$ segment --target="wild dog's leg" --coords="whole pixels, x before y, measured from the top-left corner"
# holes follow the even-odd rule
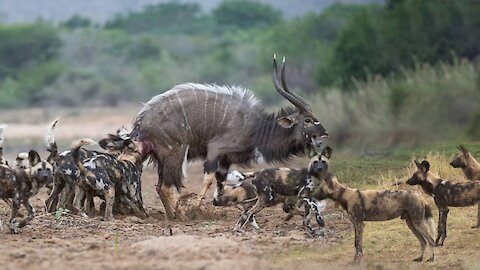
[[[62,190],[64,190],[65,184],[64,182],[55,181],[53,187],[51,194],[50,194],[45,203],[47,207],[47,211],[51,213],[56,211],[57,207],[57,204],[54,204],[54,201],[58,200],[58,197]]]
[[[309,234],[313,236],[315,232],[315,231],[311,225],[310,222],[312,215],[311,207],[310,206],[308,202],[308,199],[303,199],[305,200],[304,207],[304,213],[303,224],[307,229]]]
[[[252,226],[256,229],[257,229],[258,231],[259,227],[256,221],[255,215],[253,215],[251,216],[249,221]]]
[[[18,228],[21,228],[25,226],[30,223],[31,219],[32,221],[35,215],[35,211],[33,207],[29,201],[28,199],[22,203],[27,210],[28,214],[29,215],[18,224]]]
[[[105,197],[106,206],[105,209],[105,220],[109,220],[113,219],[113,206],[115,198],[115,189],[113,185],[108,189],[106,190],[104,195]]]
[[[416,229],[423,237],[428,243],[431,249],[431,257],[426,261],[430,262],[434,261],[434,248],[435,244],[433,239],[428,232],[428,231],[425,220],[423,218],[418,220],[413,223]],[[443,240],[442,243],[443,245]],[[423,250],[425,249],[424,247]]]
[[[93,197],[94,195],[92,190],[88,190],[86,191],[85,192],[85,196],[83,209],[84,209],[88,216],[94,216],[95,214],[95,207],[93,201]]]
[[[411,216],[407,216],[406,221],[407,225],[412,232],[417,238],[420,244],[420,256],[413,260],[417,262],[421,262],[423,259],[424,254],[426,246],[426,241],[424,237],[422,235],[415,227],[410,217]]]
[[[146,218],[147,216],[145,212],[140,210],[140,208],[130,199],[123,195],[122,197],[121,195],[121,201],[125,204],[129,206],[133,211],[135,215],[142,218]]]
[[[363,221],[359,221],[352,219],[352,222],[354,226],[355,232],[355,238],[354,242],[355,250],[354,263],[359,263],[363,254],[362,241],[363,243],[363,235],[364,223]]]
[[[17,219],[15,218],[18,216],[18,212],[20,205],[20,201],[18,193],[17,195],[16,193],[13,199],[12,198],[12,203],[10,216],[9,223],[10,231],[13,233],[18,233],[19,223]]]
[[[472,227],[475,228],[480,228],[480,202],[478,203],[477,204],[477,222],[476,226]]]
[[[82,208],[82,201],[84,200],[85,194],[85,190],[79,186],[77,184],[75,187],[74,196],[73,207],[76,212],[78,215],[87,216],[84,212]]]
[[[436,246],[439,246],[439,242],[441,237],[442,237],[443,233],[443,222],[444,214],[443,216],[444,210],[444,209],[440,207],[438,207],[439,213],[439,218],[437,228],[437,237],[435,241]]]
[[[257,201],[252,208],[249,209],[241,218],[237,224],[234,229],[234,231],[240,231],[244,228],[245,224],[249,221],[252,216],[254,216],[264,208],[266,204],[265,200],[263,196],[260,196]]]
[[[447,237],[447,219],[449,211],[448,207],[447,209],[446,207],[443,212],[443,226],[442,224],[443,229],[442,236],[440,240],[440,246],[443,246],[445,238]]]

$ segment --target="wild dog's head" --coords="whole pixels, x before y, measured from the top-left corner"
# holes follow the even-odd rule
[[[413,174],[406,182],[409,185],[423,185],[427,184],[431,185],[433,183],[429,180],[433,177],[431,172],[430,171],[430,163],[424,159],[421,163],[416,160],[414,160],[414,161],[416,165],[417,169]]]
[[[217,181],[217,185],[216,189],[214,193],[214,197],[213,204],[216,206],[232,206],[251,198],[253,193],[255,193],[253,185],[244,182],[246,179],[254,177],[255,173],[251,172],[243,173],[235,170],[231,170],[233,171],[228,172],[225,183]]]
[[[308,168],[310,177],[307,180],[307,184],[305,187],[315,192],[315,197],[318,199],[322,199],[327,198],[329,194],[333,192],[332,180],[332,176],[329,172],[329,161],[332,155],[333,151],[332,147],[326,146],[322,151],[320,155],[317,155],[310,159],[310,163]]]
[[[323,179],[325,175],[328,171],[329,164],[329,160],[332,156],[333,150],[330,146],[325,146],[320,155],[317,154],[317,155],[312,158],[311,159],[309,165],[309,174],[316,177],[318,179]]]
[[[117,156],[121,154],[121,153],[124,149],[126,147],[125,140],[129,139],[128,130],[123,126],[117,130],[115,134],[108,134],[107,137],[99,141],[99,143],[100,147],[108,151],[108,153]]]
[[[29,168],[27,169],[31,178],[37,181],[42,186],[53,180],[53,165],[46,160],[42,160],[39,154],[34,150],[30,150],[28,154]]]
[[[459,152],[457,154],[450,163],[450,165],[454,168],[461,168],[463,169],[468,167],[470,162],[471,157],[469,152],[464,146],[460,145],[458,148]]]

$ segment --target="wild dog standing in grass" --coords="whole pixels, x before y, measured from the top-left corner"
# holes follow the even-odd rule
[[[58,208],[67,208],[77,213],[83,213],[82,209],[82,205],[84,201],[85,194],[85,190],[90,190],[84,179],[83,180],[72,156],[70,151],[65,151],[59,154],[58,147],[54,135],[54,130],[59,120],[58,118],[49,124],[47,129],[46,146],[54,162],[53,163],[55,169],[53,190],[46,202],[47,208],[49,212],[54,212]],[[79,158],[82,160],[93,157],[100,154],[118,156],[123,147],[123,139],[120,138],[128,133],[125,128],[117,129],[116,135],[110,133],[107,138],[100,140],[99,144],[103,149],[107,150],[107,154],[101,152],[82,149],[79,150]],[[93,201],[88,202],[90,210],[94,208]]]
[[[329,198],[339,203],[342,207],[347,212],[355,230],[355,250],[354,262],[360,262],[363,252],[363,230],[365,221],[383,221],[390,220],[400,217],[405,220],[409,228],[419,241],[421,249],[420,256],[414,260],[422,262],[427,242],[431,249],[431,256],[427,261],[434,261],[434,241],[428,230],[429,228],[433,236],[435,228],[434,222],[430,206],[418,195],[411,192],[405,191],[375,190],[361,190],[350,188],[340,183],[334,175],[325,172],[328,170],[328,163],[315,161],[315,156],[310,164],[309,172],[315,182],[319,182],[324,181],[324,183],[316,186],[312,192],[315,198]]]
[[[96,143],[90,139],[83,139],[75,143],[72,147],[71,153],[82,176],[85,177],[87,183],[98,195],[103,195],[106,204],[105,211],[105,219],[109,220],[113,218],[112,210],[114,201],[116,197],[131,208],[139,217],[146,217],[146,213],[143,207],[143,202],[141,194],[141,184],[140,180],[144,158],[146,157],[142,153],[142,144],[133,142],[130,138],[125,138],[123,150],[117,158],[105,155],[99,155],[81,161],[79,151],[82,146]],[[87,195],[87,202],[93,194],[89,192]]]
[[[420,185],[425,192],[433,197],[435,203],[439,210],[439,214],[438,235],[435,243],[442,246],[447,235],[447,216],[449,211],[448,207],[462,207],[474,205],[480,201],[480,181],[475,181],[459,183],[443,180],[431,172],[429,162],[425,160],[420,163],[415,160],[417,170],[406,183],[410,185]]]
[[[250,220],[259,212],[264,208],[271,205],[276,202],[280,201],[277,196],[300,196],[309,182],[308,178],[309,178],[308,168],[295,169],[285,168],[274,168],[270,169],[265,169],[255,173],[252,183],[256,189],[257,199],[254,205],[241,217],[234,230],[240,230],[245,226],[246,222]],[[304,224],[312,235],[314,231],[310,224],[312,209],[318,224],[323,227],[324,223],[319,207],[315,202],[302,195],[302,200],[305,199],[304,210]],[[328,157],[331,153],[331,147],[325,147],[321,156],[327,155]],[[217,197],[222,194],[216,194]]]
[[[480,181],[480,165],[477,161],[469,152],[466,148],[461,145],[458,148],[459,151],[450,164],[453,168],[461,168],[466,178],[471,181]],[[480,202],[477,209],[477,224],[472,228],[480,228]]]
[[[254,173],[243,174],[237,171],[231,171],[227,176],[224,188],[222,194],[219,194],[217,189],[214,196],[213,204],[216,206],[239,206],[243,212],[243,217],[248,219],[247,215],[248,211],[254,206],[258,198],[258,191],[256,187],[252,182],[254,178]],[[282,203],[284,212],[288,214],[285,220],[289,220],[295,215],[299,215],[304,216],[304,212],[297,207],[298,200],[297,196],[284,196],[276,194],[273,199],[266,201],[268,202],[265,207],[273,206]],[[248,220],[254,228],[259,229],[259,227],[256,221],[254,213]],[[261,196],[271,196],[271,194],[264,192],[271,190],[260,191]],[[323,202],[315,202],[318,203],[319,213],[323,207],[321,206]],[[280,168],[277,170],[287,170],[287,168]],[[242,224],[237,223],[236,227]]]

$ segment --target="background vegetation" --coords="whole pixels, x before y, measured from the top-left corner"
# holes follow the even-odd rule
[[[59,25],[40,21],[33,24],[13,25],[0,25],[0,108],[12,108],[54,106],[117,106],[124,103],[145,101],[179,83],[190,81],[206,83],[235,84],[250,88],[269,106],[277,106],[282,100],[271,85],[271,58],[273,53],[288,57],[288,79],[291,85],[311,100],[316,111],[331,133],[335,144],[355,148],[388,147],[400,144],[417,144],[434,139],[454,139],[477,138],[480,134],[480,80],[478,58],[480,47],[480,2],[471,0],[455,1],[389,0],[383,5],[334,5],[320,14],[310,14],[291,20],[283,19],[282,14],[269,5],[250,0],[227,0],[208,13],[203,12],[197,4],[174,2],[148,6],[144,10],[116,16],[103,25],[98,25],[81,16],[75,16]]]

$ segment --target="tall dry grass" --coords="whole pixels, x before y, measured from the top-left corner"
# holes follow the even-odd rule
[[[344,92],[338,89],[331,89],[324,94],[318,95],[311,98],[313,107],[320,119],[332,134],[331,139],[336,144],[358,149],[418,144],[431,140],[464,137],[480,104],[480,68],[478,62],[471,62],[457,59],[453,64],[442,63],[436,66],[431,66],[427,64],[419,65],[413,70],[403,70],[402,76],[395,78],[384,78],[377,76],[371,76],[367,82],[355,82],[356,91]]]

